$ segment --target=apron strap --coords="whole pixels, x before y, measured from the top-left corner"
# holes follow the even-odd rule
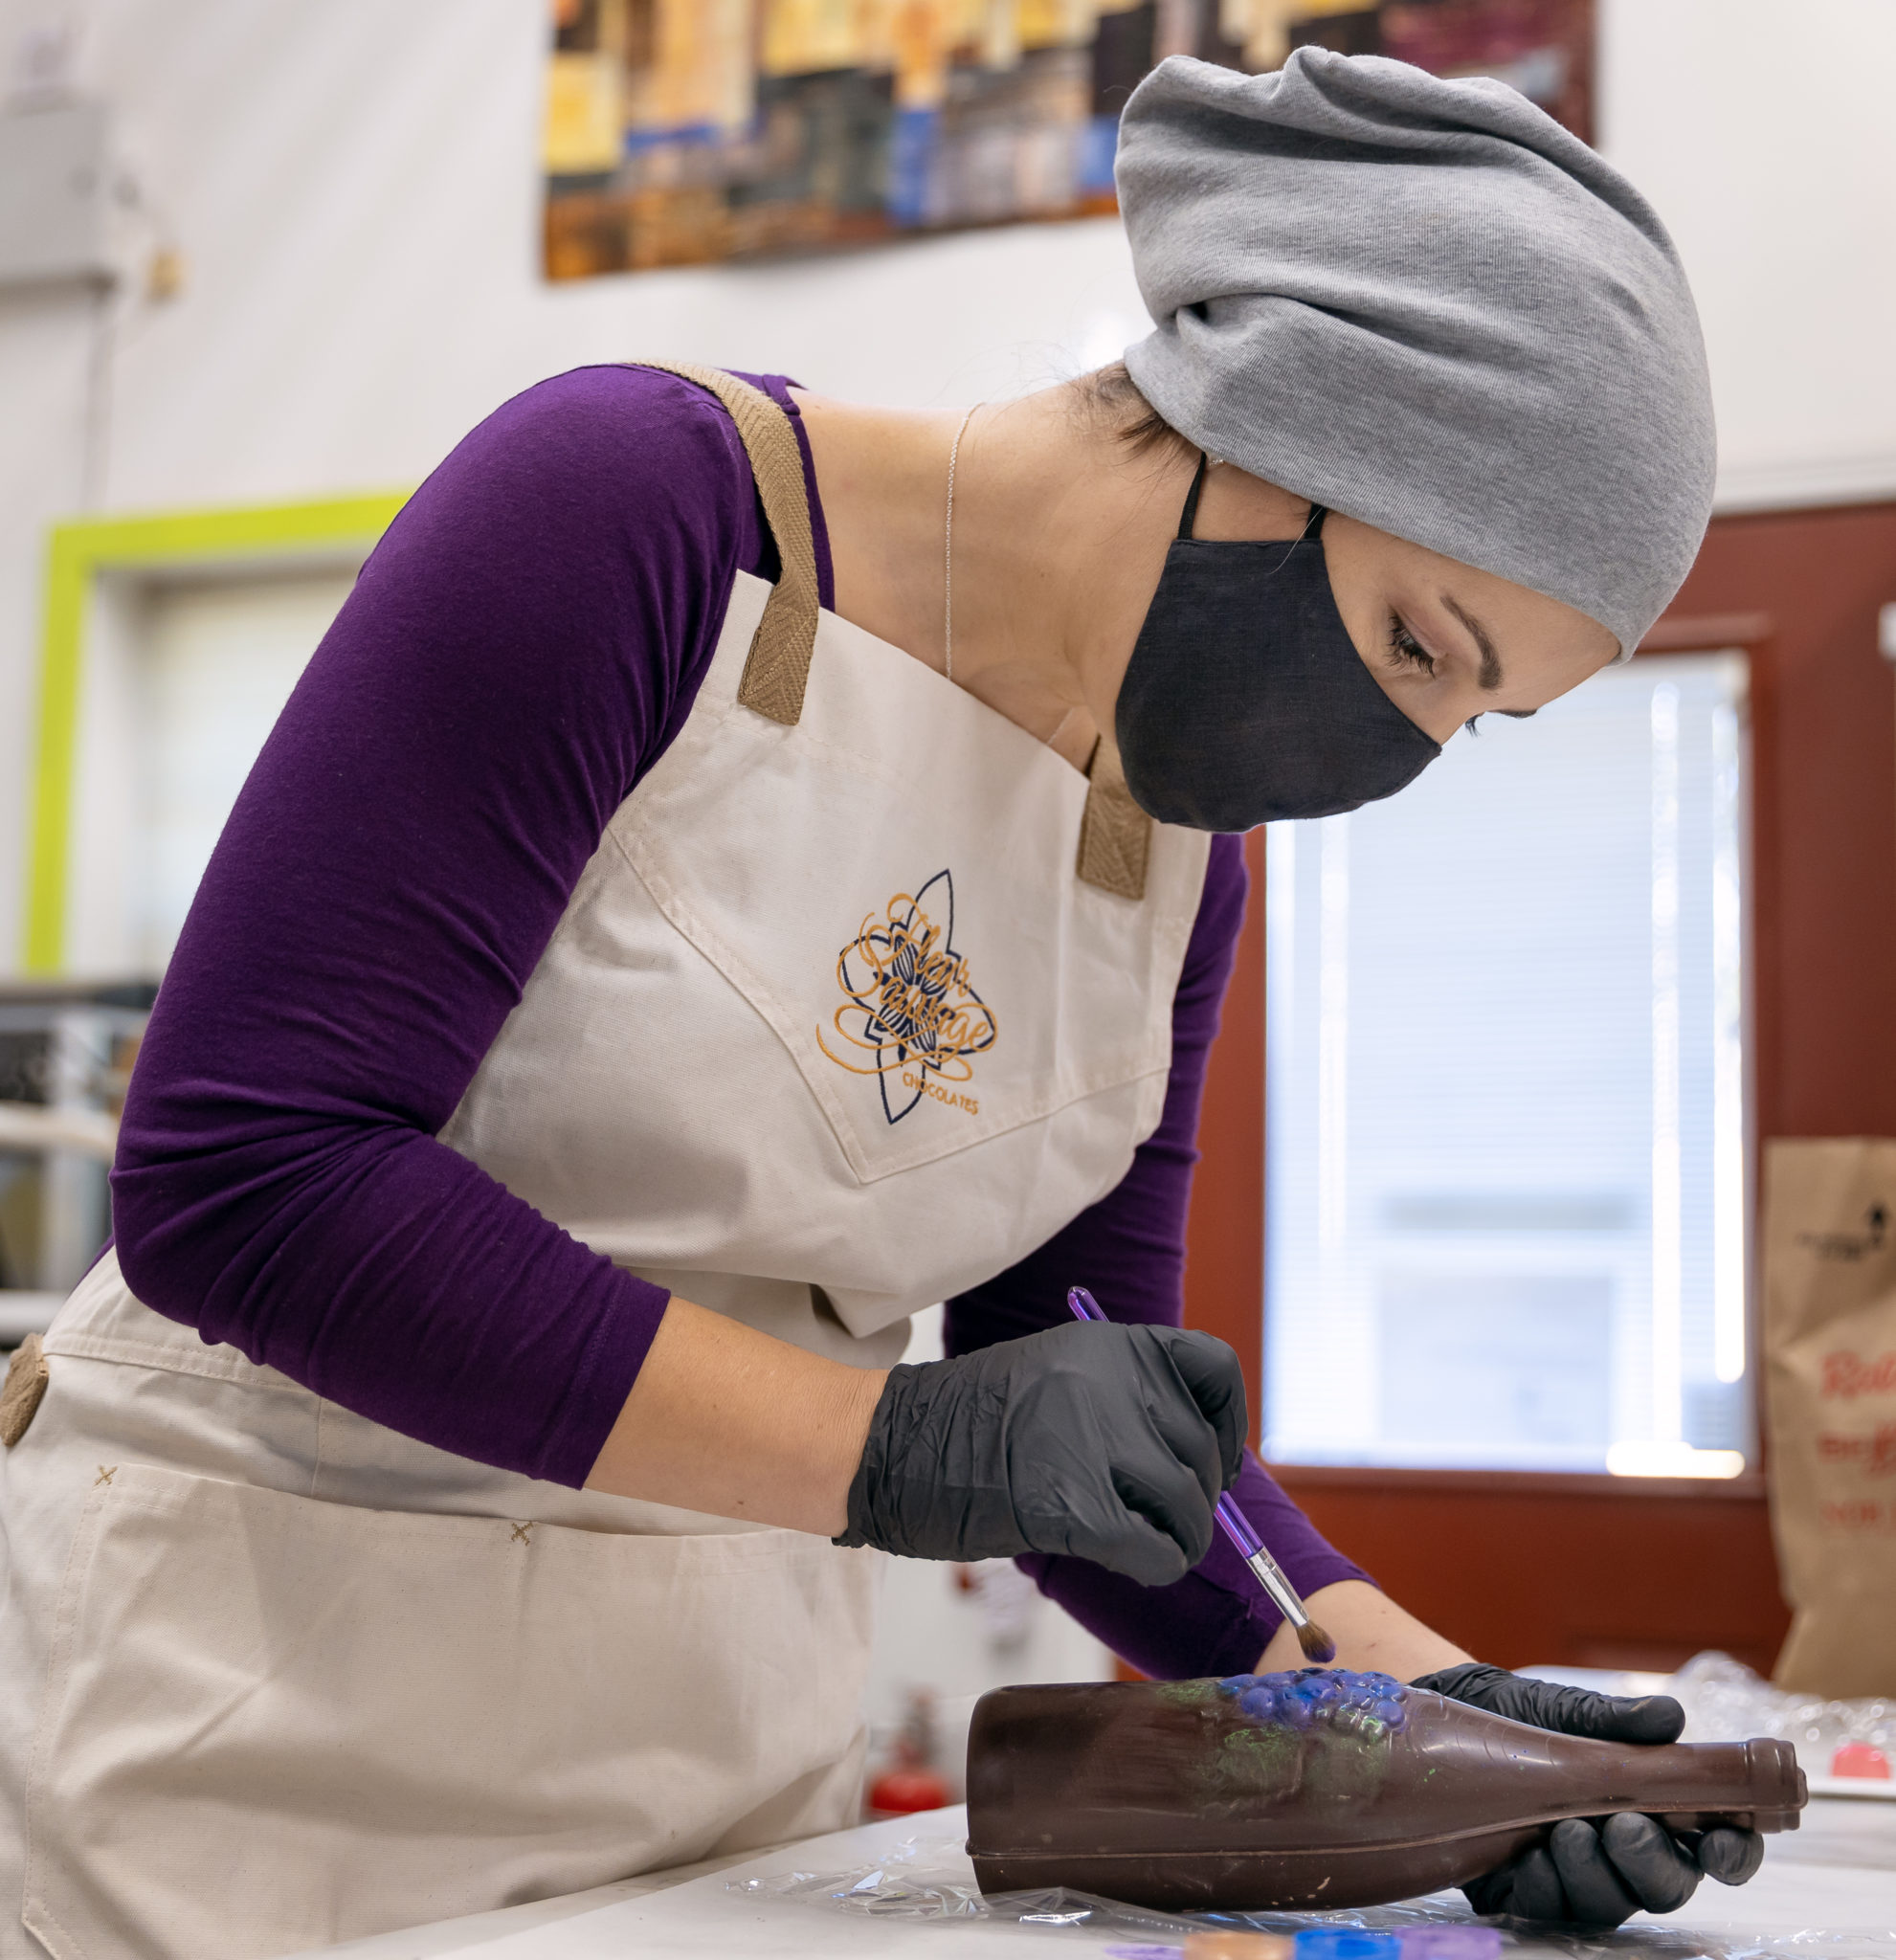
[[[674,373],[714,394],[729,412],[743,443],[780,559],[780,571],[753,637],[738,690],[738,702],[781,724],[794,725],[800,718],[818,620],[818,583],[809,505],[799,446],[788,414],[767,393],[725,371],[692,363],[648,359],[624,364]]]
[[[1082,822],[1077,869],[1080,880],[1136,902],[1144,898],[1153,819],[1132,799],[1116,747],[1102,739],[1097,743],[1088,769],[1089,787]]]

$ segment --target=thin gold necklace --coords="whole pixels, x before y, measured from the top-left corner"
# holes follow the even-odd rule
[[[964,415],[951,444],[948,477],[945,532],[945,677],[952,682],[952,599],[951,595],[952,544],[956,467],[960,443],[974,413],[983,403],[977,402]]]

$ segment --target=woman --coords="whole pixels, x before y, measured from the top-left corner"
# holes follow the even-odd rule
[[[1393,793],[1477,713],[1530,714],[1635,645],[1690,565],[1709,508],[1710,416],[1690,296],[1657,218],[1600,160],[1506,89],[1305,50],[1273,78],[1169,61],[1126,109],[1121,195],[1155,332],[1104,377],[962,416],[869,411],[703,370],[589,368],[528,391],[470,435],[393,524],[281,718],[220,842],[165,984],[129,1099],[115,1185],[118,1239],[48,1336],[44,1401],[16,1378],[4,1504],[12,1562],[9,1699],[0,1758],[24,1856],[11,1952],[256,1955],[534,1897],[837,1825],[855,1805],[876,1548],[932,1559],[1021,1555],[1045,1590],[1149,1671],[1182,1676],[1296,1664],[1295,1644],[1213,1534],[1212,1503],[1231,1485],[1352,1666],[1376,1666],[1548,1726],[1662,1740],[1677,1706],[1549,1691],[1481,1665],[1388,1601],[1242,1457],[1243,1386],[1229,1349],[1178,1328],[1181,1235],[1199,1089],[1244,892],[1235,831]],[[1755,1838],[1577,1823],[1475,1892],[1483,1908],[1610,1922],[1755,1867]],[[950,1359],[894,1367],[912,1310],[947,1297]],[[1118,1324],[1068,1325],[1062,1297],[1088,1282]]]

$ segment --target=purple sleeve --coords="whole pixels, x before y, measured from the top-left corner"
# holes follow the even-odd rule
[[[1186,1221],[1204,1074],[1244,913],[1247,882],[1240,838],[1215,836],[1204,890],[1174,1000],[1171,1069],[1162,1119],[1118,1187],[1027,1258],[985,1285],[948,1303],[945,1343],[950,1355],[1065,1322],[1067,1287],[1084,1283],[1115,1321],[1180,1324]],[[1199,1567],[1171,1587],[1149,1589],[1082,1560],[1033,1554],[1018,1561],[1046,1593],[1126,1660],[1155,1680],[1218,1676],[1252,1671],[1282,1619],[1220,1533]],[[1248,1452],[1234,1495],[1301,1594],[1366,1573],[1329,1546]]]
[[[669,1295],[613,1267],[437,1139],[546,946],[610,816],[683,724],[715,644],[737,568],[777,573],[743,446],[721,406],[690,383],[647,369],[600,367],[560,376],[510,401],[466,438],[408,503],[373,554],[267,742],[215,850],[163,985],[129,1090],[113,1182],[115,1235],[126,1282],[145,1303],[376,1421],[462,1456],[576,1487],[586,1480],[655,1335]]]

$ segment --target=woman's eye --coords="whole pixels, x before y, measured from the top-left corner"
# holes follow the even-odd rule
[[[1389,657],[1393,665],[1413,667],[1432,677],[1437,666],[1434,656],[1416,640],[1399,615],[1393,612],[1390,616]]]

